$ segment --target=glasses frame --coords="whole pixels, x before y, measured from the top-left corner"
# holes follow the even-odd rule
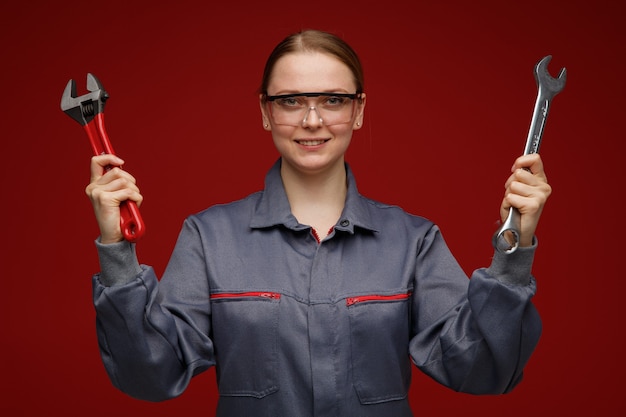
[[[266,100],[272,102],[278,99],[281,99],[297,97],[318,97],[322,96],[339,97],[349,98],[353,100],[361,97],[361,93],[339,93],[317,92],[308,92],[304,93],[297,93],[278,95],[265,95]]]
[[[266,101],[270,103],[280,99],[286,99],[296,97],[318,97],[322,96],[346,98],[353,100],[352,105],[352,114],[351,119],[354,117],[355,105],[354,101],[362,98],[362,93],[343,93],[321,92],[305,92],[301,93],[294,93],[278,95],[269,95],[265,94]],[[309,112],[314,109],[320,117],[320,123],[325,124],[322,119],[316,107],[311,107],[309,106],[301,123],[302,125],[306,122]],[[271,118],[273,119],[272,107],[269,103],[268,108]],[[336,124],[346,124],[351,122],[351,120],[339,123]],[[299,125],[283,124],[286,126],[297,126]]]

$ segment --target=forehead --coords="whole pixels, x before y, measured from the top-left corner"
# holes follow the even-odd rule
[[[273,95],[296,92],[354,92],[356,85],[353,75],[349,68],[337,58],[329,54],[318,52],[299,52],[288,54],[280,58],[274,66],[268,86],[268,94]]]

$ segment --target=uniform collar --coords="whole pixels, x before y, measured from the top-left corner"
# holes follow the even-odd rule
[[[305,230],[310,226],[301,225],[292,214],[280,173],[281,162],[279,158],[266,175],[265,182],[265,188],[252,216],[250,227],[255,228],[267,228],[279,225],[295,230]],[[378,230],[371,217],[368,200],[359,194],[356,184],[356,181],[348,164],[346,164],[346,170],[348,187],[345,205],[342,214],[334,229],[348,232],[352,234],[356,227],[372,231]]]

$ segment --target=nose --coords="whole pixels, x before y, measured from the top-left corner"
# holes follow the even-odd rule
[[[317,127],[323,124],[323,120],[319,112],[316,107],[310,105],[307,110],[302,121],[302,127]],[[312,114],[313,110],[317,115],[315,118]]]

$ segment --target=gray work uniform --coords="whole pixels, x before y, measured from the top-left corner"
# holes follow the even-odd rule
[[[102,271],[94,276],[94,300],[97,316],[97,330],[102,358],[113,385],[132,396],[156,402],[182,394],[192,376],[215,365],[219,390],[217,417],[323,417],[412,416],[407,395],[413,363],[425,373],[454,390],[478,394],[495,394],[510,391],[518,382],[541,333],[541,319],[530,301],[537,287],[530,273],[535,247],[522,248],[510,255],[495,253],[490,267],[476,270],[469,280],[449,251],[437,226],[425,219],[361,196],[348,166],[348,193],[341,217],[326,239],[319,243],[310,227],[299,223],[291,213],[280,175],[280,159],[267,174],[265,189],[233,203],[214,206],[186,219],[169,263],[160,282],[151,267],[138,264],[133,245],[125,242],[108,245],[97,243]]]

